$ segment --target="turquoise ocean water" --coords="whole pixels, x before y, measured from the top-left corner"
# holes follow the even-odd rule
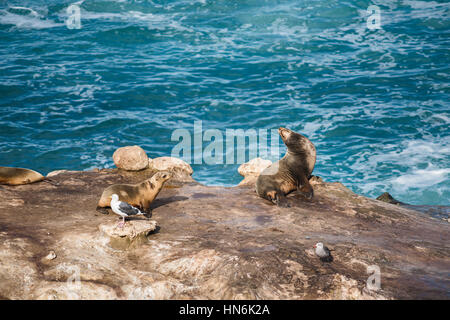
[[[96,167],[113,167],[112,154],[117,147],[136,144],[143,147],[150,157],[170,155],[176,143],[170,140],[174,129],[193,129],[194,121],[202,120],[204,129],[272,129],[284,126],[305,134],[315,143],[318,153],[315,173],[330,181],[340,181],[357,192],[374,198],[386,190],[399,200],[414,204],[450,205],[450,51],[450,4],[446,1],[433,1],[261,0],[133,1],[91,0],[79,1],[81,29],[69,29],[66,25],[68,1],[0,1],[0,165],[32,168],[45,173],[57,169],[87,170]],[[193,165],[195,179],[209,185],[235,185],[242,179],[237,172],[238,165],[204,165]],[[381,29],[367,29],[367,8],[374,3],[381,9]]]

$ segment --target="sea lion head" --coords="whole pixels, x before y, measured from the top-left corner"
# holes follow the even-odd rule
[[[151,178],[151,180],[154,182],[158,182],[162,184],[168,180],[172,177],[172,173],[168,171],[157,171]]]
[[[300,134],[286,128],[280,127],[278,130],[280,135],[288,150],[288,154],[294,156],[290,159],[298,159],[299,157],[305,162],[304,166],[309,176],[311,174],[314,168],[316,160],[316,150],[314,144],[307,138]]]
[[[278,131],[283,141],[287,147],[289,151],[296,153],[303,153],[309,151],[306,149],[308,149],[310,142],[307,138],[302,135],[291,130],[286,128],[280,127]]]

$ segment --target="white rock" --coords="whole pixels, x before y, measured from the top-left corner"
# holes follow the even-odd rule
[[[57,255],[56,255],[55,251],[51,250],[47,256],[46,257],[47,260],[52,260],[56,259]]]
[[[173,157],[157,157],[159,158],[149,159],[149,168],[159,171],[168,171],[172,173],[175,180],[191,180],[191,175],[193,174],[193,170],[191,166],[183,160]]]
[[[238,184],[240,185],[254,183],[261,172],[272,164],[272,161],[263,159],[261,158],[255,158],[246,163],[242,164],[238,169],[239,174],[243,176],[245,178]]]
[[[258,176],[261,172],[272,164],[272,161],[263,159],[261,158],[255,158],[246,163],[242,164],[238,169],[239,174],[245,177],[249,175],[254,175]]]
[[[148,167],[149,159],[146,153],[141,147],[137,146],[127,146],[125,147],[119,148],[114,152],[113,157],[114,162],[117,167],[118,168],[129,171],[137,171],[145,169]]]
[[[129,247],[138,245],[143,243],[147,241],[147,236],[153,231],[157,228],[157,222],[154,220],[146,220],[141,219],[137,220],[133,220],[127,221],[123,227],[120,227],[117,222],[111,223],[107,223],[99,225],[99,229],[109,240],[109,245],[116,249],[128,249]]]
[[[78,171],[62,170],[55,170],[50,172],[49,172],[46,177],[52,177],[58,175],[62,173],[72,173],[70,172],[74,173]]]

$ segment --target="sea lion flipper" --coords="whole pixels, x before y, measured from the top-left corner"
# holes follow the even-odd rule
[[[148,218],[150,218],[152,215],[152,210],[149,206],[148,208],[143,208],[143,212],[145,213],[144,216]]]
[[[280,207],[289,207],[288,201],[287,201],[286,197],[279,192],[280,191],[273,190],[271,191],[266,192],[265,197],[265,198],[269,200],[274,204]]]
[[[289,203],[286,197],[283,195],[279,193],[277,193],[276,196],[276,204],[277,206],[282,208],[286,208],[290,207]]]
[[[301,180],[302,185],[298,190],[304,197],[308,199],[312,199],[314,195],[314,193],[313,189],[306,176],[303,176],[302,181]]]
[[[148,210],[150,211],[146,211],[144,214],[145,217],[149,219],[150,218],[152,217],[152,210]]]

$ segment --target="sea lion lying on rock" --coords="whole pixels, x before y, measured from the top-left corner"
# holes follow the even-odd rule
[[[173,176],[169,171],[161,171],[156,173],[150,178],[138,184],[116,184],[109,187],[104,190],[98,203],[97,210],[107,214],[107,210],[101,208],[111,207],[110,206],[112,194],[116,194],[119,196],[120,200],[128,203],[133,206],[137,207],[147,213],[151,213],[150,205],[158,195],[165,182]]]
[[[46,178],[38,172],[32,170],[23,168],[5,167],[0,167],[0,184],[15,185],[20,185],[27,184],[44,180]]]
[[[316,150],[312,142],[307,138],[300,134],[288,129],[280,127],[278,130],[281,137],[287,148],[287,152],[284,157],[261,172],[256,182],[256,192],[261,197],[271,201],[281,207],[289,207],[285,196],[293,191],[297,190],[310,200],[313,196],[313,189],[309,182],[309,179],[314,168],[316,160]]]

